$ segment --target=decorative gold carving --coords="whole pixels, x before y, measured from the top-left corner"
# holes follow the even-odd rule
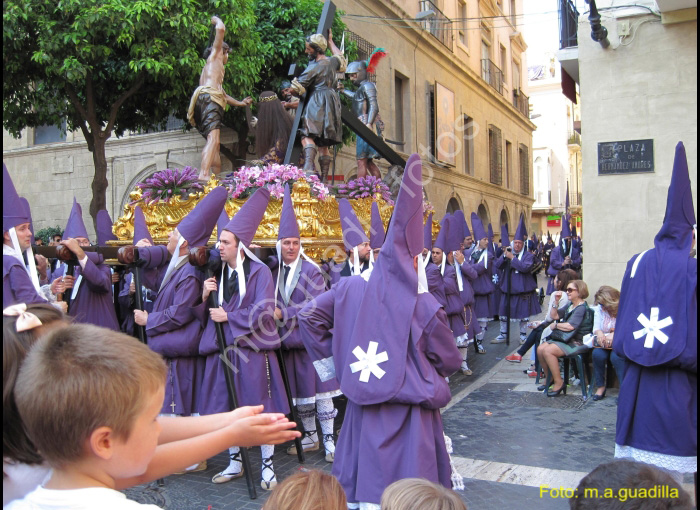
[[[316,260],[340,257],[344,257],[344,250],[338,204],[334,196],[330,196],[324,201],[320,201],[310,195],[310,185],[303,179],[295,181],[292,192],[294,207],[305,253]],[[142,202],[140,188],[130,193],[130,203],[124,207],[123,215],[114,223],[113,231],[119,240],[110,244],[124,245],[134,243],[133,236],[134,206],[138,205],[142,208],[148,228],[156,244],[166,244],[168,235],[194,207],[202,197],[219,184],[216,176],[212,176],[205,186],[203,191],[191,195],[185,199],[174,198],[169,202],[158,202],[150,205]],[[253,243],[263,247],[274,247],[277,240],[282,203],[281,199],[271,198],[261,223],[257,230]],[[366,232],[369,232],[372,202],[376,200],[386,230],[393,208],[377,193],[373,198],[354,199],[350,201]],[[228,216],[232,217],[246,201],[239,199],[229,199],[225,206]],[[439,231],[439,224],[433,220],[433,240]],[[216,243],[217,233],[215,228],[209,243]]]

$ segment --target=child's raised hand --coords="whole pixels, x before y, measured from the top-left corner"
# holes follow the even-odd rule
[[[292,429],[296,427],[295,423],[290,421],[282,414],[263,413],[239,419],[230,425],[231,433],[231,445],[236,445],[241,447],[245,447],[269,444],[279,444],[301,437],[301,433]]]

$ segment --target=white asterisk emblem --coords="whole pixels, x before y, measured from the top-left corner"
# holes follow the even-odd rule
[[[492,282],[496,285],[498,285],[499,279],[499,278],[498,274],[493,274],[492,277]]]
[[[361,371],[359,382],[369,382],[370,374],[374,375],[380,380],[386,372],[377,366],[380,363],[388,361],[388,355],[386,351],[377,354],[378,343],[370,340],[366,354],[358,345],[352,352],[359,361],[350,364],[351,372]]]
[[[643,328],[634,332],[633,335],[636,340],[646,335],[644,346],[646,348],[652,348],[654,344],[654,338],[658,339],[662,344],[666,344],[670,338],[664,333],[661,330],[673,324],[673,319],[669,316],[659,321],[659,307],[652,307],[648,318],[642,313],[640,313],[637,319],[641,324]]]

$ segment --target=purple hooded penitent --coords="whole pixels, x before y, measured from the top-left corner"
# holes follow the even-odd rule
[[[89,239],[88,235],[82,216],[82,208],[75,198],[73,204],[63,235],[63,239],[80,237]]]
[[[153,245],[153,240],[147,226],[145,216],[140,206],[136,206],[134,209],[134,231],[133,240],[134,244],[143,239],[147,239]]]
[[[409,334],[418,294],[418,279],[413,263],[414,257],[423,251],[422,167],[420,157],[415,153],[408,160],[386,239],[367,284],[358,313],[362,320],[357,321],[351,334],[356,346],[354,350],[372,351],[371,342],[375,342],[379,356],[389,362],[377,364],[383,373],[380,379],[372,375],[372,384],[366,384],[352,363],[346,364],[340,378],[342,391],[350,400],[367,405],[376,404],[388,401],[397,393],[404,381]],[[440,306],[434,301],[436,309]]]
[[[489,237],[484,229],[483,225],[480,219],[476,213],[472,213],[471,215],[472,229],[475,242],[477,242],[484,238],[488,238]]]
[[[217,241],[220,240],[221,233],[229,222],[230,220],[226,211],[225,207],[223,207],[217,221]]]
[[[469,228],[468,224],[466,221],[464,213],[462,210],[457,210],[454,214],[454,216],[457,220],[458,225],[461,227],[462,233],[462,238],[460,242],[465,238],[472,235]]]
[[[22,205],[6,166],[3,163],[3,231],[5,232],[21,224],[30,222],[30,219]]]
[[[346,250],[350,251],[355,247],[369,241],[359,220],[355,214],[351,204],[347,199],[341,199],[338,203],[340,217],[343,234],[343,240]]]
[[[525,221],[524,214],[521,213],[518,226],[515,235],[514,240],[524,241],[527,240],[527,230],[525,225]]]
[[[448,251],[448,241],[449,227],[448,220],[452,216],[448,214],[443,217],[441,223],[441,227],[433,247],[441,249],[444,252]]]
[[[373,201],[371,208],[371,218],[370,241],[370,246],[372,249],[381,248],[385,239],[385,235],[384,226],[382,221],[377,203]]]
[[[624,277],[615,334],[616,345],[624,346],[624,357],[644,366],[654,366],[666,363],[680,355],[691,344],[697,347],[697,328],[689,332],[686,318],[690,315],[697,315],[697,309],[687,309],[686,296],[695,293],[696,281],[686,275],[686,268],[696,260],[689,258],[694,228],[696,222],[684,145],[678,142],[663,225],[654,240],[654,248],[635,257],[628,264],[628,272]]]
[[[433,213],[430,213],[424,226],[424,248],[432,251],[432,221]]]
[[[285,187],[284,198],[280,218],[280,223],[278,235],[278,240],[286,238],[301,238],[292,200],[289,186],[288,183]]]
[[[501,244],[504,248],[505,247],[510,245],[509,232],[508,224],[506,223],[501,225]]]
[[[113,223],[107,210],[99,210],[97,214],[97,241],[98,245],[103,246],[109,241],[117,240],[117,237],[113,233],[112,229]]]
[[[209,240],[219,215],[228,197],[226,188],[220,186],[215,188],[200,200],[194,208],[178,224],[177,229],[181,236],[187,241],[190,248],[198,246],[205,246]]]
[[[241,208],[232,218],[225,228],[225,229],[237,236],[241,244],[247,247],[251,244],[259,225],[263,218],[270,198],[270,194],[268,188],[260,188],[250,197],[249,197]]]
[[[652,462],[655,466],[680,473],[692,473],[697,469],[697,259],[690,256],[696,221],[692,198],[692,191],[684,146],[679,142],[676,152],[663,225],[654,240],[654,248],[634,256],[628,263],[622,286],[612,349],[617,355],[626,358],[624,376],[620,388],[616,427],[615,457]]]

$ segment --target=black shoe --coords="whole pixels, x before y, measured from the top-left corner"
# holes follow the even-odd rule
[[[537,389],[539,391],[545,391],[549,387],[545,384],[538,386]],[[553,383],[553,380],[549,385],[550,387]]]
[[[592,400],[595,401],[599,401],[605,398],[606,391],[605,393],[605,390],[602,394],[602,395],[595,394],[592,396]]]
[[[546,392],[547,397],[555,397],[559,395],[563,390],[565,388],[566,384],[562,384],[561,388],[559,390],[552,392],[551,393],[548,389]]]

